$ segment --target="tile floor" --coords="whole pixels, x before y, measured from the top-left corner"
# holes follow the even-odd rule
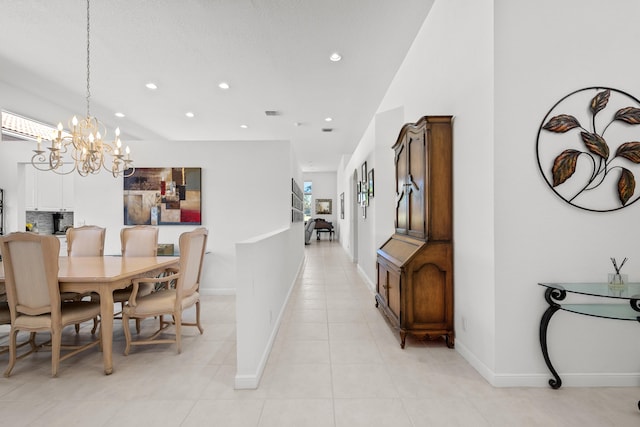
[[[123,356],[124,340],[117,320],[114,348],[114,375],[102,376],[102,356],[94,349],[62,363],[58,378],[50,378],[50,355],[44,351],[18,362],[10,378],[0,377],[0,426],[225,426],[366,427],[389,426],[640,426],[640,413],[635,406],[640,394],[639,388],[493,388],[453,350],[449,349],[441,342],[417,342],[411,339],[402,351],[398,340],[375,307],[373,297],[338,242],[314,241],[306,248],[305,264],[283,318],[283,322],[259,388],[255,390],[234,390],[235,360],[234,297],[206,296],[202,301],[205,333],[201,337],[191,328],[186,330],[182,355],[176,355],[174,346],[135,348],[129,356]],[[0,355],[0,369],[4,368],[8,356]],[[68,328],[66,338],[76,338],[72,328]],[[82,331],[86,335],[89,324]]]

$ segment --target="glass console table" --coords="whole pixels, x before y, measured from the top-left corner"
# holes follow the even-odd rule
[[[640,283],[628,283],[620,285],[614,285],[603,282],[601,283],[538,283],[545,288],[545,299],[549,306],[542,316],[540,324],[540,340],[541,348],[545,362],[554,378],[549,380],[549,384],[554,390],[561,387],[562,381],[549,359],[547,344],[547,330],[549,322],[554,313],[559,310],[596,317],[640,322]],[[607,302],[595,303],[577,303],[573,304],[563,303],[568,293],[584,295],[607,299]],[[640,400],[638,406],[640,410]]]

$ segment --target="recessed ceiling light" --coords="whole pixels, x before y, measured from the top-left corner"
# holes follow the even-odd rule
[[[337,62],[341,60],[342,58],[340,54],[336,52],[335,52],[331,54],[329,59],[333,62]]]
[[[229,84],[226,82],[223,82],[219,83],[218,87],[221,89],[225,90],[230,88]]]
[[[324,120],[327,122],[331,122],[333,119],[330,117],[326,117]]]
[[[117,117],[121,118],[125,117],[125,114],[121,112],[116,112],[114,115]]]
[[[190,112],[187,112],[185,113],[186,117],[191,118],[192,118],[196,115],[194,113],[189,111]]]
[[[249,126],[245,124],[241,124],[240,127],[240,128],[245,129],[249,128],[247,127]]]
[[[156,90],[158,87],[155,83],[151,82],[150,82],[145,85],[148,89],[152,90]]]

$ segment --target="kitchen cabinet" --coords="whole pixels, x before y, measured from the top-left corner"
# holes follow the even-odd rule
[[[74,191],[74,177],[73,173],[66,175],[60,175],[50,171],[41,171],[28,166],[25,175],[25,207],[27,211],[73,211]],[[70,168],[70,165],[64,165],[63,168]]]

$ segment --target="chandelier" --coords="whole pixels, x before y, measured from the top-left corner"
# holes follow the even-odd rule
[[[123,152],[119,128],[116,128],[113,143],[106,142],[107,131],[105,125],[90,114],[90,15],[89,0],[87,0],[87,65],[86,118],[78,120],[75,115],[68,123],[70,133],[63,129],[62,123],[58,124],[57,128],[48,139],[51,143],[47,153],[42,146],[42,136],[37,137],[37,147],[31,160],[32,165],[38,170],[51,171],[63,175],[76,171],[83,177],[92,174],[97,174],[103,169],[112,173],[114,177],[122,176],[127,177],[132,175],[134,171],[130,157],[130,150],[128,146]],[[63,164],[71,164],[73,168],[64,168]],[[108,163],[107,156],[110,156],[110,167]],[[64,157],[68,154],[71,161]]]

